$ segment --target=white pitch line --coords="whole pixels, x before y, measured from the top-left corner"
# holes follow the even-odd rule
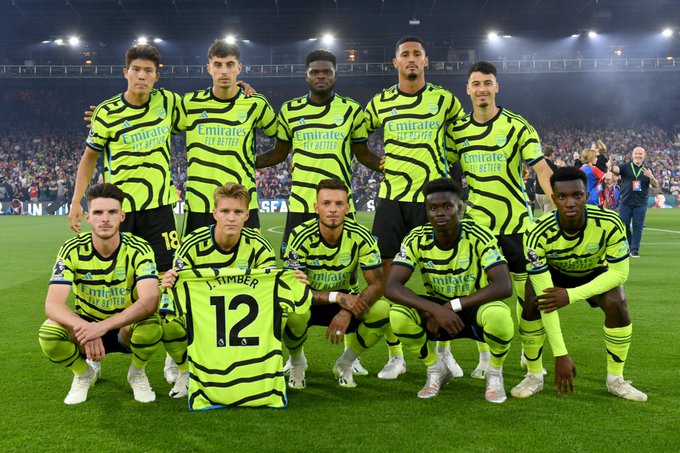
[[[283,233],[283,232],[285,228],[284,226],[276,226],[274,227],[268,228],[268,230],[267,231],[271,233]]]
[[[669,233],[680,234],[680,231],[674,230],[668,230],[662,229],[650,228],[644,227],[645,230],[662,232]]]

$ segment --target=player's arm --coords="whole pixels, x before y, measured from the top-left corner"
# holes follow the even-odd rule
[[[87,145],[79,164],[69,214],[69,220],[70,228],[78,234],[81,230],[81,223],[83,211],[80,202],[86,190],[92,179],[96,165],[99,153],[88,146]]]
[[[256,168],[263,168],[276,165],[286,159],[292,148],[292,143],[276,139],[274,147],[269,150],[256,156]]]
[[[373,153],[368,147],[367,142],[363,140],[363,142],[352,143],[351,148],[353,154],[361,164],[374,171],[382,173],[384,166],[384,157],[382,158]]]
[[[137,291],[139,298],[133,303],[122,311],[104,320],[80,325],[74,328],[74,333],[79,342],[83,344],[102,336],[108,331],[120,328],[149,317],[156,312],[159,296],[158,282],[156,278],[145,278],[137,281]]]
[[[553,172],[549,166],[545,159],[541,159],[541,160],[535,163],[532,167],[536,174],[538,182],[544,193],[548,198],[552,205],[552,188],[550,184],[550,178]]]
[[[573,288],[566,289],[570,302],[587,299],[596,295],[602,294],[616,287],[624,284],[628,277],[629,271],[629,259],[627,258],[620,261],[609,264],[608,271],[601,274],[589,282],[583,285]]]
[[[50,284],[48,290],[45,302],[45,313],[47,318],[73,331],[76,326],[88,323],[80,317],[66,304],[71,290],[71,284]]]
[[[413,269],[407,266],[394,262],[392,266],[385,285],[385,296],[393,302],[409,307],[414,308],[420,312],[426,314],[425,317],[433,320],[434,324],[433,329],[435,332],[441,328],[448,332],[450,335],[454,336],[463,329],[464,325],[462,321],[456,313],[452,309],[450,304],[441,305],[418,296],[405,285],[413,273]],[[428,321],[428,330],[430,325]]]
[[[384,294],[384,281],[382,271],[382,267],[371,269],[364,269],[363,274],[367,284],[367,287],[363,290],[359,296],[359,298],[368,308],[379,299]]]
[[[508,265],[502,262],[485,270],[489,283],[488,285],[469,295],[459,298],[461,308],[472,308],[489,302],[502,300],[512,295],[512,285]]]

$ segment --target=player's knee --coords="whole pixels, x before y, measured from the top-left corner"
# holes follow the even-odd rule
[[[366,318],[367,322],[369,319],[373,322],[377,322],[381,320],[389,320],[390,316],[390,303],[384,299],[380,299],[372,305],[368,311]]]
[[[178,317],[173,318],[166,318],[162,319],[161,324],[163,334],[162,338],[164,342],[170,342],[178,340],[186,337],[187,332],[182,318]]]
[[[132,329],[131,342],[132,347],[149,347],[160,343],[163,337],[163,329],[158,319],[153,318],[149,318],[136,324],[134,328]]]
[[[626,325],[630,323],[630,318],[625,295],[622,291],[606,294],[602,299],[602,308],[605,313],[605,317],[622,325]]]
[[[500,343],[508,345],[514,334],[514,326],[510,310],[504,303],[499,303],[484,309],[482,323],[485,332],[492,334],[497,340]]]

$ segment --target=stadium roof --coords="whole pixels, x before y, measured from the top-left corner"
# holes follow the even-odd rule
[[[581,30],[594,29],[601,32],[655,32],[664,27],[680,28],[680,2],[676,0],[150,0],[144,1],[122,0],[0,0],[0,41],[6,46],[12,43],[35,42],[72,34],[104,44],[118,40],[129,41],[140,34],[157,36],[167,39],[211,39],[232,32],[252,41],[265,43],[304,40],[330,29],[343,39],[385,45],[406,34],[415,34],[427,40],[448,42],[459,48],[475,45],[491,28],[503,34],[520,35],[537,38],[554,38],[568,36]]]

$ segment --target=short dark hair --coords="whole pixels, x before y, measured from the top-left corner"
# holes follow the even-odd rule
[[[426,198],[429,195],[434,193],[445,192],[450,192],[454,194],[459,198],[462,198],[462,189],[460,185],[455,181],[449,178],[439,178],[434,180],[433,180],[426,183],[423,188],[423,193]]]
[[[542,149],[542,152],[545,157],[552,157],[555,151],[554,147],[553,147],[549,145],[545,145]]]
[[[325,179],[320,181],[317,185],[316,191],[317,195],[322,189],[337,190],[341,190],[345,192],[349,195],[349,190],[346,184],[341,180],[337,178],[331,178],[329,179]]]
[[[308,68],[311,63],[315,61],[326,61],[331,62],[334,68],[336,67],[336,56],[331,52],[327,50],[321,49],[316,49],[307,54],[305,61],[305,67]]]
[[[125,54],[125,63],[127,68],[129,68],[132,61],[136,59],[148,60],[153,62],[157,70],[160,63],[160,54],[158,50],[153,46],[148,44],[138,44],[132,46],[128,48]]]
[[[86,193],[86,197],[88,204],[93,200],[99,198],[110,198],[119,201],[122,206],[125,196],[124,192],[117,186],[113,184],[109,183],[103,183],[94,185],[89,188]]]
[[[487,61],[479,61],[472,64],[469,69],[467,73],[468,77],[475,72],[480,72],[484,74],[492,74],[495,78],[497,75],[497,70],[495,66],[491,63]]]
[[[578,168],[573,166],[558,167],[553,173],[550,178],[550,184],[554,191],[555,183],[557,182],[581,180],[587,189],[587,177],[585,173]]]
[[[224,58],[231,55],[235,57],[240,61],[240,49],[237,44],[228,43],[223,40],[215,40],[213,44],[209,47],[207,57],[208,55],[208,59],[215,57]]]
[[[425,51],[425,47],[423,41],[419,38],[415,36],[411,35],[408,36],[405,36],[398,40],[395,46],[395,53],[396,55],[399,51],[399,47],[403,44],[409,42],[415,42],[420,44],[423,48]]]

